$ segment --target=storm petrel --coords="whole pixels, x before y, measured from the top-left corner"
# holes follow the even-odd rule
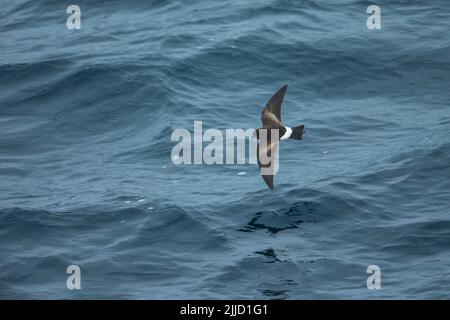
[[[280,114],[282,102],[288,86],[286,85],[278,90],[270,99],[261,114],[262,128],[255,130],[256,138],[259,140],[257,148],[257,157],[259,169],[263,179],[268,186],[272,189],[274,188],[273,181],[273,173],[274,175],[272,159],[267,163],[260,160],[264,157],[265,159],[270,157],[275,153],[278,146],[279,140],[292,139],[301,140],[304,132],[304,125],[291,128],[281,124],[281,116]],[[260,129],[266,129],[266,143],[261,143],[260,136]],[[278,130],[278,139],[271,139],[271,129]]]

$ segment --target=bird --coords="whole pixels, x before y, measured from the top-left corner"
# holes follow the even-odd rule
[[[277,172],[274,172],[274,159],[271,158],[273,154],[277,151],[279,141],[289,139],[301,140],[304,133],[304,125],[297,126],[292,128],[281,124],[281,106],[288,86],[284,85],[271,97],[262,111],[261,116],[262,128],[256,129],[254,134],[258,140],[257,151],[257,160],[260,173],[264,181],[270,189],[274,189],[273,175]],[[271,130],[278,130],[278,138],[271,139]],[[267,135],[266,141],[261,141],[260,136],[261,131],[262,133]],[[271,159],[267,164],[264,160]],[[262,131],[261,129],[267,129]]]

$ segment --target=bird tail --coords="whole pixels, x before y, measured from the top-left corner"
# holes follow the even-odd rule
[[[298,140],[301,140],[304,132],[304,125],[302,125],[292,128],[292,133],[290,137],[290,138]]]

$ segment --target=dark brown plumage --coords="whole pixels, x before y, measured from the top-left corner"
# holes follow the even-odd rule
[[[278,90],[270,99],[263,110],[261,115],[262,129],[267,129],[265,134],[267,134],[267,143],[265,144],[260,141],[257,147],[257,155],[258,165],[263,179],[268,186],[272,189],[274,188],[273,179],[274,172],[273,171],[275,164],[271,162],[265,163],[261,160],[265,155],[271,159],[272,155],[277,151],[279,140],[282,137],[288,132],[289,135],[285,138],[289,137],[294,139],[301,140],[302,138],[304,126],[302,125],[291,129],[284,127],[281,123],[281,106],[288,86],[286,85]],[[272,139],[270,129],[274,129],[278,130],[279,135],[278,139]],[[256,137],[260,140],[260,129],[256,129]],[[264,174],[261,172],[264,167]]]

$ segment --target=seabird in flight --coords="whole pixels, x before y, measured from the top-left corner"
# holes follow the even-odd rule
[[[281,125],[281,117],[280,113],[282,102],[288,86],[286,84],[276,92],[267,103],[261,114],[262,128],[255,130],[256,138],[259,140],[257,150],[257,159],[260,172],[266,184],[272,189],[274,188],[273,181],[273,165],[272,161],[262,161],[262,159],[271,159],[272,155],[277,151],[279,140],[292,139],[301,140],[304,132],[304,124],[293,128]],[[267,137],[267,143],[262,143],[260,139],[260,129],[267,129],[265,130]],[[278,130],[279,135],[278,139],[271,139],[271,129]]]

